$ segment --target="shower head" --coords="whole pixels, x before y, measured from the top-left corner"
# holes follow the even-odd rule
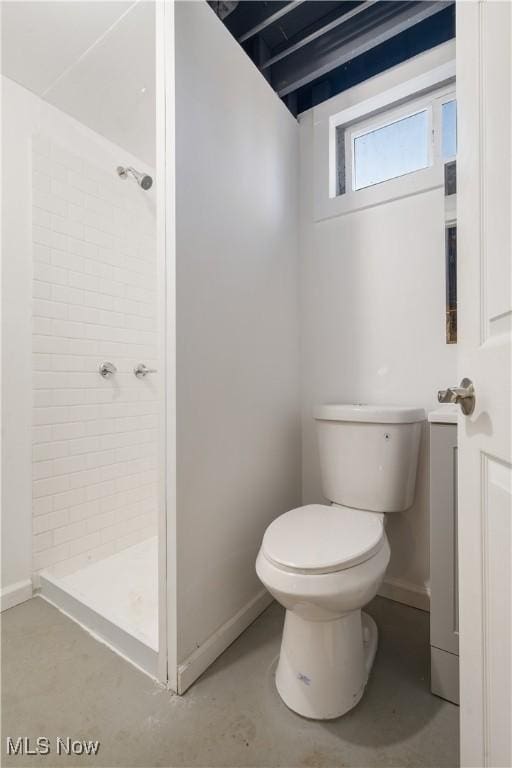
[[[119,166],[117,168],[117,172],[120,178],[126,179],[129,174],[134,178],[141,188],[145,190],[149,190],[153,183],[152,177],[147,174],[138,171],[132,167],[125,167]]]

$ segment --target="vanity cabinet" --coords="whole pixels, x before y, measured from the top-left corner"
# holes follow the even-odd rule
[[[458,705],[459,701],[459,657],[458,610],[457,504],[457,411],[451,408],[438,410],[429,415],[430,442],[430,557],[431,604],[430,623],[431,665],[431,692]]]

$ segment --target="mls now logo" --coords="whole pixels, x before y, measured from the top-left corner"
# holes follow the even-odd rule
[[[32,744],[29,737],[19,737],[15,739],[11,737],[7,737],[6,742],[7,742],[6,749],[8,755],[49,755],[52,751],[52,745],[49,737],[37,737]],[[84,740],[77,740],[69,737],[63,738],[58,736],[55,740],[54,752],[59,755],[96,755],[100,746],[100,741]]]

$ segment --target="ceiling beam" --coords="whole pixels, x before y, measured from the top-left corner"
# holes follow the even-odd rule
[[[286,15],[294,10],[305,2],[307,0],[295,0],[290,2],[284,7],[269,16],[261,22],[250,29],[238,38],[238,42],[242,43],[267,28]]]
[[[329,23],[324,25],[287,48],[268,59],[258,68],[262,71],[288,56],[318,38],[334,29],[338,26],[343,24],[369,8],[380,0],[366,0],[352,10],[343,14]]]
[[[448,0],[441,2],[434,0],[423,0],[412,7],[408,7],[387,18],[383,21],[376,18],[374,23],[365,33],[352,37],[347,43],[343,39],[343,27],[337,29],[329,38],[324,51],[320,50],[316,52],[306,51],[301,55],[296,54],[274,67],[272,73],[272,83],[279,96],[282,97],[313,81],[334,69],[372,49],[454,4],[455,0]],[[337,44],[336,38],[339,34],[341,41]]]

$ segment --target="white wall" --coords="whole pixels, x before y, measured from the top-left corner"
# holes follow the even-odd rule
[[[31,127],[35,118],[33,95],[2,77],[2,353],[2,456],[1,581],[2,609],[26,598],[31,594],[32,551],[31,540],[32,493],[31,482],[32,370],[31,347],[31,316],[30,311],[32,264],[31,249],[31,207],[30,203],[31,161],[30,141]]]
[[[431,409],[435,406],[437,389],[456,379],[456,346],[445,344],[444,194],[442,188],[314,223],[313,210],[313,112],[309,111],[300,116],[301,180],[302,358],[303,401],[303,502],[322,501],[316,438],[312,411],[314,404],[328,402],[357,402],[409,404]],[[419,470],[416,500],[412,510],[390,517],[388,528],[392,555],[383,590],[385,594],[426,607],[429,570],[427,475],[427,448],[425,431]],[[351,104],[357,102],[357,86],[350,95]]]
[[[156,363],[155,312],[156,269],[154,243],[154,197],[114,175],[117,163],[137,163],[137,159],[8,79],[2,77],[3,153],[4,164],[3,187],[3,407],[2,590],[31,577],[32,490],[34,494],[34,569],[63,563],[72,568],[132,541],[134,527],[146,535],[156,528],[153,520],[156,501],[155,438],[158,404],[150,382],[138,382],[130,371],[135,362]],[[111,359],[120,369],[115,382],[104,382],[96,371],[102,359]],[[134,517],[148,513],[143,526],[126,520],[140,501]],[[133,490],[144,478],[145,498],[134,498]]]
[[[177,368],[178,658],[180,663],[261,594],[262,587],[255,574],[255,560],[264,530],[272,519],[300,502],[300,455],[298,305],[298,125],[206,3],[176,3]]]
[[[41,2],[37,0],[3,0],[0,6],[2,32],[1,67],[4,75],[54,106],[151,165],[155,165],[155,3],[148,0],[143,2],[82,0],[65,2]]]

